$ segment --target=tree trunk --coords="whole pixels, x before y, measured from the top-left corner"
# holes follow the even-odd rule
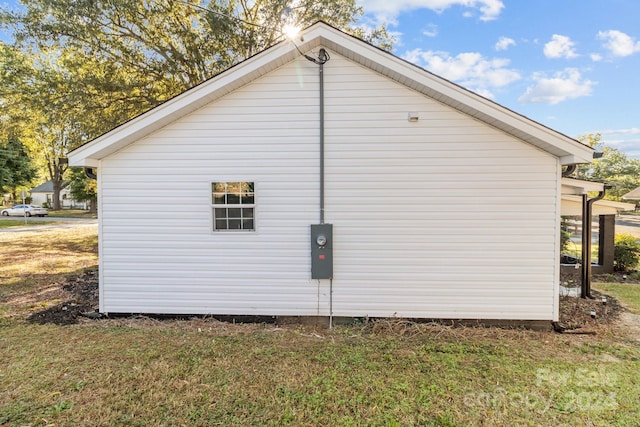
[[[52,158],[48,158],[49,162],[47,166],[49,171],[49,175],[52,182],[53,190],[53,197],[52,204],[54,204],[50,207],[54,210],[61,210],[60,193],[63,187],[63,178],[64,174],[67,169],[67,164],[60,162],[60,158],[56,157]]]
[[[90,213],[97,214],[97,200],[91,199],[89,201],[89,209]]]
[[[53,187],[53,192],[52,209],[55,210],[61,210],[60,195],[63,181],[62,181],[61,177],[57,179],[52,179]]]

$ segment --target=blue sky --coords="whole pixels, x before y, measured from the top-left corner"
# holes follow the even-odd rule
[[[366,12],[365,21],[371,24],[384,23],[397,38],[394,53],[441,76],[460,84],[509,108],[572,137],[598,132],[602,133],[603,141],[635,157],[640,157],[640,0],[359,0]]]
[[[633,157],[640,158],[640,1],[636,0],[358,0],[366,13],[361,23],[372,25],[384,23],[396,38],[395,54],[491,99],[515,111],[572,137],[598,132],[602,133],[604,142],[625,152]],[[16,0],[0,2],[6,5],[17,4]]]

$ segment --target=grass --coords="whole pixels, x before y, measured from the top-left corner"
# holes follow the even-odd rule
[[[71,229],[57,230],[44,230],[36,232],[0,233],[0,302],[0,313],[14,312],[22,307],[16,305],[12,305],[5,302],[13,299],[34,299],[39,293],[59,284],[70,274],[97,265],[97,237],[95,227],[88,226]]]
[[[97,218],[97,215],[86,210],[70,209],[64,209],[60,210],[48,210],[48,217],[72,218]]]
[[[633,425],[640,415],[637,370],[640,353],[636,347],[519,331],[451,330],[441,327],[416,327],[413,336],[374,332],[371,328],[339,328],[332,333],[262,326],[232,326],[201,322],[197,328],[184,325],[169,329],[165,327],[81,326],[64,327],[28,325],[7,321],[2,327],[0,354],[4,364],[0,383],[5,391],[0,398],[0,424],[5,425],[73,425],[315,425]]]
[[[419,426],[635,425],[640,417],[640,384],[637,380],[640,345],[612,329],[602,328],[596,336],[555,334],[546,332],[417,325],[395,320],[324,330],[299,326],[249,325],[223,323],[210,319],[159,321],[148,319],[117,319],[85,322],[70,326],[27,324],[23,310],[8,306],[0,321],[0,426],[76,425],[81,426],[249,426],[254,425]],[[0,277],[9,273],[11,280],[0,282],[0,304],[26,292],[37,293],[68,275],[95,264],[95,232],[74,230],[48,235],[44,232],[21,236],[22,245],[0,235]],[[24,267],[31,253],[47,250],[58,260]],[[15,271],[29,272],[16,277]]]
[[[611,295],[624,302],[631,313],[640,314],[640,284],[620,283],[597,283],[595,286],[599,292]]]
[[[17,227],[33,226],[42,225],[51,225],[56,223],[54,222],[50,222],[34,220],[30,218],[27,220],[27,224],[24,223],[24,220],[0,219],[0,228]]]

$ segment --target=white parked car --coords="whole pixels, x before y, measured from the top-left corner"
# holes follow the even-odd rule
[[[43,217],[48,215],[48,210],[39,206],[18,204],[11,208],[3,209],[0,213],[3,216],[28,216],[26,217],[37,216]]]

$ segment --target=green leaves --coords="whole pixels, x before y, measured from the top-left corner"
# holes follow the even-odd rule
[[[387,48],[392,43],[384,27],[371,30],[354,25],[363,13],[355,0],[297,0],[293,8],[288,0],[22,0],[23,9],[0,10],[0,26],[13,30],[14,42],[10,45],[0,44],[0,123],[0,138],[9,129],[22,140],[42,172],[55,182],[61,181],[66,169],[58,163],[58,158],[85,142],[150,109],[282,40],[282,14],[288,8],[296,25],[305,27],[321,20]]]
[[[626,154],[617,149],[605,145],[601,140],[601,134],[589,134],[578,139],[588,145],[603,153],[602,157],[598,159],[594,159],[591,164],[581,166],[578,171],[578,178],[602,182],[612,185],[611,189],[607,191],[605,198],[612,200],[620,200],[622,196],[640,185],[640,160],[628,158]]]
[[[16,187],[29,183],[35,176],[36,171],[30,159],[26,154],[25,148],[19,140],[15,139],[11,139],[3,143],[4,142],[0,141],[0,191],[10,191]]]

